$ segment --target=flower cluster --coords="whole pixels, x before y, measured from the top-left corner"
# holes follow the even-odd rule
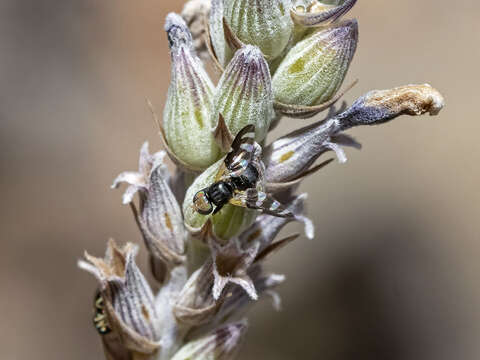
[[[409,85],[387,90],[372,91],[357,99],[351,107],[334,108],[334,104],[343,94],[339,92],[359,41],[357,20],[345,20],[344,16],[355,5],[356,0],[332,1],[296,0],[191,0],[182,12],[192,31],[181,16],[173,13],[168,15],[165,26],[171,54],[171,81],[159,133],[165,150],[151,154],[147,142],[141,147],[138,170],[123,172],[114,181],[112,187],[128,184],[123,196],[123,204],[129,204],[149,254],[152,274],[156,282],[152,287],[134,261],[139,247],[131,243],[121,246],[109,240],[105,257],[99,258],[86,254],[79,266],[96,276],[101,302],[97,302],[95,319],[102,319],[100,330],[107,359],[232,359],[238,351],[247,327],[244,316],[248,305],[265,296],[271,296],[275,309],[280,307],[280,298],[274,289],[285,280],[285,276],[266,272],[264,265],[270,255],[301,236],[297,234],[278,240],[277,235],[290,222],[301,222],[306,238],[314,239],[314,225],[305,214],[307,194],[297,194],[300,181],[331,163],[331,158],[316,162],[325,152],[332,151],[341,163],[347,161],[343,146],[361,146],[344,131],[356,126],[381,124],[403,115],[438,114],[444,103],[441,94],[429,85]],[[216,214],[207,216],[197,213],[192,203],[195,194],[215,182],[236,135],[247,125],[254,125],[256,145],[261,153],[263,190],[283,204],[292,216],[278,217],[236,204],[229,204]],[[283,118],[309,118],[328,108],[326,117],[271,142],[267,141],[268,132]],[[222,72],[216,87],[199,59],[210,53],[212,63]],[[170,173],[165,163],[167,155],[177,167]]]

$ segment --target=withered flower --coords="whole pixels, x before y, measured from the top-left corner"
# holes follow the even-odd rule
[[[198,360],[229,360],[234,358],[240,346],[247,327],[246,321],[242,321],[240,322],[224,325],[215,330],[209,334],[196,340],[189,342],[180,349],[171,360],[189,360],[193,359]]]
[[[118,187],[123,182],[130,184],[124,195],[124,203],[128,201],[131,205],[147,246],[152,256],[169,267],[182,263],[184,259],[186,231],[183,225],[183,215],[175,197],[168,184],[169,177],[167,169],[163,161],[166,152],[160,152],[150,156],[148,149],[148,142],[141,146],[139,172],[125,172],[120,174],[113,183],[112,188]],[[139,210],[132,202],[134,193],[139,191]]]
[[[222,292],[229,283],[235,284],[241,287],[252,299],[256,300],[258,295],[252,280],[248,275],[247,271],[254,261],[258,253],[259,247],[259,242],[255,243],[245,250],[241,249],[239,243],[235,240],[231,240],[227,245],[221,246],[212,241],[211,243],[211,249],[213,261],[213,265],[214,283],[212,291],[214,299],[219,299]]]
[[[105,302],[105,309],[110,325],[119,336],[124,346],[129,350],[140,353],[150,354],[158,350],[160,346],[160,321],[154,303],[154,297],[150,287],[135,263],[135,257],[138,251],[138,246],[130,243],[121,248],[112,240],[110,239],[104,259],[85,254],[86,261],[79,261],[79,267],[93,274],[99,282],[100,290]]]
[[[275,141],[266,148],[264,155],[267,181],[274,182],[284,182],[296,177],[310,167],[320,155],[329,150],[333,150],[341,162],[346,162],[346,157],[340,145],[359,147],[358,142],[341,132],[355,126],[380,124],[393,119],[401,115],[421,115],[428,112],[432,115],[437,115],[444,105],[444,100],[440,93],[429,85],[408,85],[388,90],[378,90],[372,91],[361,97],[348,109],[340,114],[295,131]]]

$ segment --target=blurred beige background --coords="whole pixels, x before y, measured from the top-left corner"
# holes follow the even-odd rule
[[[315,220],[317,235],[315,241],[298,240],[269,263],[270,270],[287,274],[287,281],[280,289],[285,310],[276,314],[266,300],[250,313],[250,328],[241,359],[403,360],[416,359],[476,359],[480,358],[479,223],[479,125],[478,102],[480,28],[478,24],[479,3],[472,0],[453,2],[445,0],[360,1],[352,13],[360,22],[360,44],[348,78],[361,80],[346,98],[349,102],[368,90],[387,88],[402,84],[429,82],[444,93],[448,105],[438,118],[402,118],[381,127],[359,128],[349,132],[365,145],[362,151],[348,150],[349,162],[343,166],[337,163],[305,182],[302,189],[310,193],[310,216]],[[0,113],[1,225],[0,278],[1,284],[0,359],[103,359],[99,340],[91,324],[93,278],[75,267],[84,249],[102,255],[108,236],[121,241],[141,241],[129,209],[121,205],[120,192],[108,190],[112,180],[121,170],[136,169],[138,149],[146,138],[154,149],[161,146],[144,99],[149,97],[161,113],[169,80],[169,57],[162,23],[167,11],[180,11],[183,2],[143,0],[0,0]],[[301,121],[285,119],[274,137],[300,125]],[[293,224],[285,232],[299,230]]]

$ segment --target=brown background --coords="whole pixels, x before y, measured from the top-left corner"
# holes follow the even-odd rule
[[[479,194],[478,95],[480,30],[478,24],[479,3],[472,0],[453,2],[445,0],[368,1],[359,1],[352,15],[360,20],[360,43],[348,80],[359,78],[361,83],[346,97],[350,101],[372,88],[387,88],[402,84],[429,82],[444,93],[448,105],[438,118],[403,118],[382,127],[354,129],[351,133],[365,145],[363,151],[348,150],[349,162],[343,166],[336,163],[302,186],[310,195],[310,213],[316,223],[317,239],[297,241],[270,261],[271,270],[287,274],[288,280],[280,289],[285,310],[276,314],[265,300],[250,313],[250,329],[241,359],[320,359],[324,360],[373,359],[479,359],[479,340]],[[100,343],[91,323],[92,277],[76,269],[76,262],[85,248],[95,254],[102,255],[108,236],[123,241],[141,241],[128,208],[120,204],[120,192],[108,190],[113,177],[122,170],[136,168],[139,147],[146,138],[156,150],[160,143],[144,100],[148,96],[161,113],[169,80],[169,57],[162,23],[167,11],[181,9],[182,2],[110,0],[1,0],[0,5],[0,113],[1,225],[0,278],[1,284],[0,359],[101,359]],[[275,136],[299,126],[301,121],[285,119]],[[299,229],[291,224],[286,233]]]

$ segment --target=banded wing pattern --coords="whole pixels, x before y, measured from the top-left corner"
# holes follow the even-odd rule
[[[276,200],[270,195],[262,191],[252,188],[245,191],[236,193],[230,201],[233,205],[256,209],[260,210],[264,213],[279,217],[294,217],[293,213],[286,209],[281,203]]]
[[[259,162],[262,150],[260,146],[254,141],[255,131],[255,125],[247,125],[237,134],[231,145],[231,150],[227,155],[215,178],[215,181],[219,181],[227,178],[230,176],[239,176],[243,170],[247,167],[249,163],[254,162],[258,163]],[[262,170],[261,166],[258,170]]]

